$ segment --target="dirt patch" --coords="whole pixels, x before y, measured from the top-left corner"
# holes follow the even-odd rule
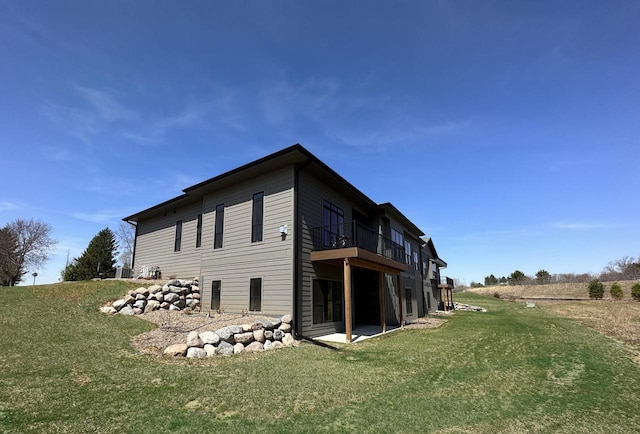
[[[448,321],[444,318],[432,317],[427,317],[425,318],[420,318],[412,321],[404,327],[407,329],[416,329],[435,328],[439,327]]]
[[[131,338],[133,345],[141,353],[161,356],[166,347],[173,344],[186,343],[188,333],[192,331],[202,332],[207,331],[214,331],[226,326],[233,325],[251,324],[260,320],[271,320],[277,318],[263,315],[233,314],[229,313],[213,314],[209,316],[203,313],[193,313],[189,314],[179,311],[154,311],[137,316],[154,323],[158,328]]]

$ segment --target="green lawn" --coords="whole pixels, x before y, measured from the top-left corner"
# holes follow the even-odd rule
[[[335,351],[311,345],[226,358],[191,360],[159,359],[136,354],[128,339],[152,326],[139,318],[103,315],[96,311],[100,303],[126,293],[127,285],[121,282],[86,283],[0,289],[0,432],[219,432],[447,432],[520,432],[621,433],[640,432],[640,369],[619,344],[568,319],[554,316],[541,309],[524,309],[521,304],[471,294],[457,295],[458,300],[488,307],[488,313],[458,312],[440,329],[400,331]]]

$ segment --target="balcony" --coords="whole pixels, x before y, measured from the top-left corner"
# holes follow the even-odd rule
[[[381,235],[369,228],[355,221],[318,227],[310,229],[313,245],[313,250],[311,260],[334,260],[352,257],[360,258],[383,266],[387,266],[395,270],[406,271],[408,267],[405,263],[405,251],[404,247]]]
[[[454,287],[454,282],[452,278],[444,276],[440,276],[440,281],[438,286],[441,288],[453,289]]]

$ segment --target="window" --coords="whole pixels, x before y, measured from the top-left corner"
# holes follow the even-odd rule
[[[323,221],[324,233],[323,237],[324,247],[346,247],[346,240],[344,237],[344,210],[328,201],[324,200],[323,203]]]
[[[404,238],[402,234],[400,232],[393,228],[391,228],[391,235],[392,241],[400,245],[401,247],[404,243]]]
[[[411,288],[405,288],[405,294],[406,310],[406,314],[408,315],[412,314],[412,297]]]
[[[181,250],[182,225],[183,221],[179,219],[176,223],[175,241],[174,244],[174,251],[177,252]]]
[[[224,211],[224,204],[216,205],[215,215],[215,219],[214,242],[214,249],[222,248],[223,244],[223,233]]]
[[[405,262],[407,265],[411,265],[412,252],[411,243],[409,240],[405,240],[404,244],[405,250]]]
[[[261,311],[261,304],[262,282],[262,278],[251,278],[250,281],[250,294],[249,307],[249,311]]]
[[[420,270],[420,265],[419,256],[417,251],[414,251],[413,254],[413,261],[415,270],[418,271]]]
[[[338,281],[316,279],[313,285],[313,323],[317,324],[342,321],[342,292],[343,287],[342,282]]]
[[[201,247],[202,233],[202,214],[198,214],[197,221],[196,245],[196,249],[197,248]]]
[[[220,303],[221,285],[221,281],[219,280],[214,280],[213,282],[212,280],[211,301],[211,310],[220,310]]]
[[[252,222],[252,242],[258,242],[263,240],[263,210],[264,192],[253,194]]]

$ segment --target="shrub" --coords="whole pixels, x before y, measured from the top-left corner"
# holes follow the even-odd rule
[[[636,282],[631,288],[631,295],[635,301],[640,301],[640,282]]]
[[[590,281],[588,285],[589,298],[593,299],[602,299],[604,294],[604,285],[597,279],[593,279],[595,280]]]
[[[500,296],[500,293],[496,291],[495,293],[494,291],[493,297],[498,298],[499,300]]]
[[[624,294],[622,289],[620,285],[616,282],[611,285],[610,292],[612,299],[617,300],[619,300],[623,298]]]

